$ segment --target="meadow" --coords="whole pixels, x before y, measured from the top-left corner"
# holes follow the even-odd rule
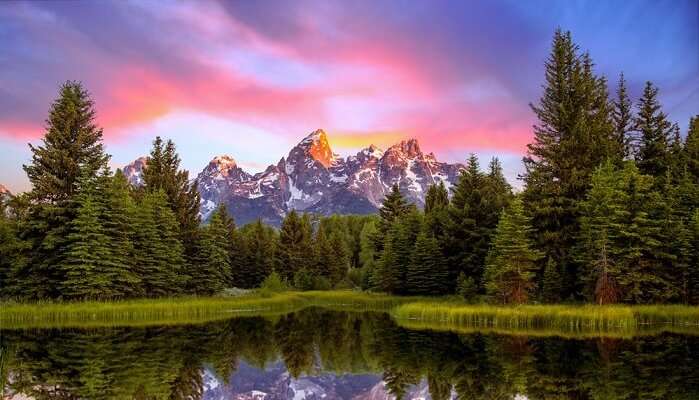
[[[387,312],[401,325],[411,328],[463,332],[493,332],[539,336],[604,336],[629,337],[666,331],[688,334],[699,334],[699,307],[676,305],[657,305],[641,306],[619,305],[598,306],[594,305],[537,305],[503,306],[483,304],[468,304],[450,297],[433,298],[398,296],[351,291],[312,291],[304,292],[287,291],[278,293],[256,292],[236,297],[192,297],[101,302],[70,302],[0,303],[0,328],[6,329],[47,328],[168,325],[192,324],[241,316],[276,316],[310,307],[320,307],[335,310],[363,312],[368,311]]]

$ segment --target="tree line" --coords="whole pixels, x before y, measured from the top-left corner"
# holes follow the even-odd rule
[[[106,299],[218,293],[227,288],[256,288],[267,279],[300,289],[358,288],[405,295],[458,295],[470,300],[486,299],[501,303],[588,301],[599,303],[699,303],[699,116],[693,117],[683,139],[677,124],[670,122],[658,99],[658,88],[648,81],[636,103],[631,100],[622,74],[612,96],[605,78],[596,74],[590,54],[580,51],[569,33],[558,30],[554,35],[551,52],[545,64],[545,83],[540,100],[531,106],[538,120],[524,160],[523,190],[515,195],[495,157],[484,172],[472,154],[453,188],[440,183],[428,188],[423,210],[407,203],[396,185],[386,197],[377,216],[316,216],[289,211],[278,230],[259,221],[240,228],[222,206],[202,225],[196,181],[190,182],[172,142],[156,138],[143,174],[143,186],[133,188],[121,171],[111,172],[102,143],[102,131],[95,123],[94,103],[80,83],[66,82],[51,107],[42,146],[30,146],[33,161],[24,167],[32,186],[31,191],[14,198],[0,210],[0,292],[3,297],[21,298]]]

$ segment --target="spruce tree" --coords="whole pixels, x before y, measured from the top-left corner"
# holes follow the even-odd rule
[[[632,303],[645,303],[660,302],[675,296],[677,292],[672,283],[671,276],[674,271],[669,270],[665,264],[665,256],[661,247],[662,243],[663,220],[664,216],[662,200],[658,191],[654,190],[655,180],[652,176],[642,175],[636,166],[630,162],[624,169],[622,178],[623,188],[623,195],[619,197],[620,204],[624,205],[622,217],[618,223],[620,227],[618,248],[623,272],[619,277],[619,283],[622,300]]]
[[[314,240],[313,244],[314,248],[314,254],[315,260],[314,265],[309,268],[312,273],[318,274],[327,277],[331,274],[330,270],[332,262],[333,252],[328,236],[326,234],[324,224],[319,224],[318,228],[314,236]]]
[[[422,214],[414,208],[413,210],[395,222],[391,237],[393,241],[392,245],[395,256],[395,264],[392,266],[397,270],[393,273],[397,278],[394,294],[404,294],[408,291],[407,278],[407,271],[412,259],[414,245],[424,223]]]
[[[117,170],[112,177],[105,176],[101,178],[106,181],[102,200],[105,204],[102,217],[105,233],[108,239],[110,262],[115,268],[111,286],[117,297],[133,297],[137,295],[140,284],[140,279],[137,274],[134,264],[134,248],[133,244],[134,236],[133,221],[135,210],[135,204],[130,192],[130,186],[127,179],[121,171]]]
[[[417,237],[414,246],[410,262],[407,269],[406,278],[407,293],[417,295],[442,295],[447,293],[448,287],[448,268],[437,239],[429,234],[424,228]]]
[[[275,229],[266,226],[258,219],[256,222],[246,227],[244,233],[246,248],[248,256],[246,266],[240,273],[246,278],[246,285],[242,287],[250,288],[259,287],[266,277],[271,274],[274,268],[274,257],[277,240]]]
[[[616,303],[619,299],[618,282],[624,267],[620,264],[618,243],[622,227],[621,220],[625,212],[623,205],[620,200],[624,195],[620,177],[610,159],[596,170],[592,178],[592,186],[585,201],[581,203],[581,230],[579,244],[579,260],[582,264],[581,279],[585,284],[585,295],[599,304]]]
[[[504,212],[499,221],[491,250],[488,255],[485,271],[485,286],[489,295],[503,303],[523,303],[527,302],[535,288],[535,273],[538,268],[537,262],[543,256],[540,252],[534,249],[531,234],[532,230],[529,219],[525,215],[521,198],[515,198]]]
[[[424,214],[425,212],[425,219],[429,232],[439,240],[445,240],[447,233],[447,228],[449,224],[449,201],[448,192],[443,182],[441,180],[439,184],[431,185],[426,195]]]
[[[449,282],[454,282],[461,271],[476,282],[482,282],[484,263],[501,211],[507,204],[511,196],[511,188],[503,176],[501,167],[497,159],[492,160],[487,174],[480,170],[478,160],[475,155],[471,155],[468,161],[467,168],[461,173],[458,183],[453,191],[453,195],[448,211],[449,217],[446,222],[444,240],[445,254],[449,256],[450,272]]]
[[[665,178],[670,166],[669,144],[672,127],[657,98],[659,89],[650,82],[646,82],[642,96],[638,103],[638,111],[635,124],[639,135],[638,153],[636,158],[638,167],[642,174],[649,175],[661,180]]]
[[[98,189],[94,180],[86,176],[79,181],[80,193],[76,198],[77,210],[77,216],[72,220],[67,239],[67,243],[63,260],[60,265],[64,278],[60,284],[61,290],[61,297],[68,299],[109,299],[117,297],[111,286],[117,267],[113,262],[109,248],[109,239],[102,221],[104,206],[98,199],[96,193]]]
[[[699,181],[699,115],[691,117],[687,134],[683,148],[684,150],[684,159],[686,160],[688,172],[693,176],[695,181]]]
[[[545,303],[554,304],[561,301],[562,283],[561,277],[558,268],[553,259],[549,257],[544,270],[541,292],[541,300]]]
[[[428,190],[425,197],[425,203],[424,210],[425,214],[430,214],[430,213],[439,209],[444,209],[448,206],[449,202],[448,192],[442,180],[437,184],[431,185]]]
[[[346,277],[349,266],[349,250],[345,241],[339,232],[336,231],[331,233],[328,241],[330,245],[331,255],[330,263],[328,265],[328,279],[331,285],[333,286],[337,285],[340,281]]]
[[[13,296],[18,297],[22,294],[18,289],[17,270],[21,270],[23,266],[25,245],[18,237],[18,222],[17,217],[10,216],[10,212],[4,207],[4,203],[0,200],[0,298]]]
[[[538,103],[531,106],[539,121],[534,128],[534,142],[528,145],[528,154],[524,157],[525,171],[523,178],[525,183],[524,202],[535,229],[535,236],[538,247],[556,262],[564,276],[564,291],[568,294],[576,294],[579,290],[578,266],[571,251],[578,235],[578,207],[589,187],[593,170],[606,159],[622,159],[614,133],[614,126],[607,96],[606,81],[594,74],[592,61],[588,54],[580,54],[569,33],[558,30],[554,36],[551,54],[545,63],[545,80],[544,91]]]
[[[30,145],[32,160],[30,164],[23,166],[32,186],[29,196],[30,204],[26,221],[22,225],[21,237],[28,243],[27,261],[16,276],[22,288],[23,296],[37,298],[56,297],[60,295],[60,283],[63,279],[59,265],[64,261],[68,232],[77,213],[76,197],[79,192],[78,180],[82,177],[89,179],[96,177],[101,169],[105,167],[108,160],[102,145],[102,129],[96,126],[94,103],[87,92],[80,83],[69,81],[61,86],[58,97],[51,105],[42,144],[38,146]]]
[[[693,253],[686,275],[687,287],[687,294],[686,296],[688,304],[699,305],[699,209],[696,209],[693,214],[690,223],[690,228]]]
[[[396,252],[394,246],[396,242],[395,237],[397,234],[397,226],[394,227],[388,231],[384,238],[383,250],[371,276],[371,286],[376,290],[388,293],[398,293],[402,287],[401,267],[398,261]]]
[[[196,236],[200,222],[199,211],[200,199],[197,180],[190,184],[188,171],[180,169],[180,159],[173,142],[169,139],[165,144],[159,136],[154,140],[152,150],[143,171],[144,188],[147,192],[164,191],[169,205],[175,216],[178,223],[178,235],[184,247],[185,256],[189,261],[193,258],[197,240]]]
[[[377,227],[380,235],[386,234],[391,227],[394,221],[400,218],[409,212],[412,208],[405,200],[399,189],[399,185],[395,184],[391,187],[391,191],[385,198],[379,211],[380,220]],[[379,236],[379,240],[383,241],[383,238]]]
[[[618,147],[617,152],[622,157],[620,161],[628,158],[633,154],[631,133],[633,130],[634,119],[632,105],[626,86],[626,81],[622,72],[620,76],[616,92],[616,98],[613,103],[614,137],[614,142]]]
[[[191,278],[190,286],[196,294],[205,295],[211,295],[220,292],[226,285],[229,280],[230,272],[230,260],[229,256],[230,234],[227,224],[227,217],[225,208],[219,207],[212,215],[207,225],[203,227],[197,253],[198,263],[190,272]]]
[[[145,194],[137,206],[134,215],[134,265],[141,282],[141,291],[144,296],[153,297],[158,297],[181,292],[186,284],[189,276],[184,268],[184,262],[183,247],[178,236],[179,232],[175,216],[168,204],[166,195],[162,190]]]
[[[312,241],[312,231],[309,216],[304,214],[301,218],[294,209],[284,218],[280,229],[278,246],[276,254],[276,266],[275,270],[287,281],[292,281],[295,274],[302,269],[307,269],[312,266],[312,256],[313,252]]]

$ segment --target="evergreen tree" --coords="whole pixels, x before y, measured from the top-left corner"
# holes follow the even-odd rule
[[[375,272],[379,257],[376,254],[375,243],[374,241],[377,233],[376,222],[372,220],[369,220],[362,229],[360,236],[360,251],[359,256],[362,279],[361,285],[364,290],[371,288],[373,279],[372,276]]]
[[[641,303],[660,302],[676,296],[677,290],[673,287],[671,277],[673,271],[667,269],[664,263],[665,256],[661,248],[662,242],[661,235],[663,228],[662,201],[659,193],[653,189],[655,183],[653,177],[641,174],[637,167],[632,164],[628,164],[623,172],[623,196],[619,196],[620,203],[624,205],[624,211],[620,220],[619,243],[618,247],[623,271],[618,280],[623,301],[634,303]]]
[[[24,167],[32,186],[27,220],[22,224],[21,236],[28,244],[27,261],[15,276],[22,287],[22,295],[35,298],[56,297],[60,294],[59,286],[63,279],[59,265],[63,264],[69,229],[77,213],[76,197],[79,191],[78,179],[82,177],[89,179],[96,177],[99,171],[106,166],[108,159],[102,145],[102,130],[96,126],[94,104],[87,91],[77,82],[68,81],[61,86],[58,98],[52,103],[46,123],[46,131],[40,146],[30,145],[33,161]]]
[[[557,30],[554,36],[552,51],[545,65],[545,79],[544,92],[538,104],[531,106],[539,121],[534,128],[534,142],[528,145],[528,154],[524,157],[525,173],[523,177],[525,182],[524,201],[533,223],[537,245],[560,267],[564,277],[564,291],[568,294],[576,294],[579,289],[578,267],[570,250],[574,247],[578,232],[578,207],[589,187],[593,170],[606,159],[622,159],[615,137],[605,80],[594,75],[592,62],[588,54],[579,54],[578,46],[573,43],[570,33]]]
[[[113,177],[103,176],[102,179],[106,180],[106,186],[104,191],[102,201],[106,204],[101,217],[103,221],[105,233],[108,239],[110,262],[115,269],[111,285],[116,296],[123,297],[132,297],[138,294],[137,289],[140,285],[140,279],[136,272],[134,264],[134,249],[133,242],[134,236],[133,223],[135,204],[130,193],[130,186],[127,179],[121,171],[117,170]]]
[[[225,287],[230,275],[230,262],[229,255],[230,235],[229,226],[227,226],[228,217],[224,207],[219,207],[212,215],[207,225],[202,228],[201,237],[198,249],[198,264],[191,272],[191,282],[190,287],[198,294],[212,295],[219,292]]]
[[[391,227],[394,221],[400,218],[409,212],[412,208],[405,200],[399,189],[399,185],[395,184],[391,187],[391,191],[385,198],[379,211],[379,215],[380,217],[378,225],[379,236],[379,240],[383,241],[383,235],[385,235]]]
[[[394,247],[396,240],[394,239],[397,234],[397,226],[393,226],[395,227],[388,231],[385,237],[382,252],[370,278],[372,287],[377,290],[388,293],[397,293],[401,288],[402,283],[401,270]]]
[[[154,192],[162,189],[166,195],[168,204],[175,215],[178,225],[178,235],[184,247],[184,251],[188,260],[192,261],[197,243],[197,235],[200,222],[199,211],[200,199],[197,180],[190,184],[188,171],[180,169],[180,159],[173,142],[169,139],[165,144],[159,136],[153,141],[153,147],[143,170],[144,189],[148,192]]]
[[[622,72],[620,76],[615,99],[613,105],[614,136],[618,154],[622,156],[622,160],[628,158],[633,154],[631,146],[631,139],[630,135],[633,130],[634,116],[633,117],[632,103],[627,92],[626,81]]]
[[[425,201],[425,206],[424,210],[427,227],[431,235],[435,236],[439,240],[445,240],[447,233],[447,228],[449,224],[449,201],[448,192],[443,182],[441,180],[438,184],[432,185],[428,190]]]
[[[424,223],[422,214],[415,209],[413,209],[399,220],[395,221],[391,237],[393,241],[392,247],[395,255],[395,262],[393,267],[396,271],[394,273],[397,278],[396,286],[393,293],[400,294],[404,294],[408,291],[407,278],[407,274],[408,266],[412,263],[413,250],[415,243]]]
[[[217,210],[219,214],[223,231],[225,232],[226,244],[225,248],[227,248],[229,265],[225,274],[224,285],[230,287],[242,287],[239,282],[240,274],[235,273],[239,270],[242,263],[246,262],[247,255],[244,242],[238,233],[234,218],[228,212],[225,204],[220,204]]]
[[[337,285],[340,281],[346,277],[349,266],[349,251],[346,242],[338,231],[331,233],[329,241],[332,256],[327,268],[329,273],[327,277],[331,285],[333,286]]]
[[[686,277],[687,285],[687,300],[688,304],[699,305],[699,208],[693,214],[690,223],[690,228],[692,243],[692,247],[694,251],[688,268]]]
[[[60,267],[65,278],[61,283],[61,296],[68,299],[109,299],[117,297],[111,286],[112,280],[118,267],[114,264],[108,245],[109,240],[101,218],[105,205],[100,203],[96,194],[97,188],[96,183],[87,176],[80,180],[80,193],[76,198],[77,210],[77,216],[72,220],[67,240],[67,244],[64,257]]]
[[[535,286],[534,277],[538,267],[537,262],[541,257],[541,253],[533,248],[533,244],[530,237],[532,230],[529,220],[525,215],[521,198],[515,198],[504,212],[498,224],[491,251],[489,252],[485,271],[485,285],[488,293],[503,303],[526,303]]]
[[[553,259],[549,257],[544,270],[541,293],[541,298],[544,303],[549,303],[553,304],[561,301],[562,282],[560,272],[559,274],[558,268]]]
[[[332,264],[333,250],[326,234],[324,224],[319,224],[318,228],[314,236],[314,250],[315,262],[311,269],[311,272],[322,275],[326,277],[330,276],[330,265]]]
[[[684,146],[684,159],[686,160],[688,172],[693,176],[695,181],[699,181],[699,114],[690,119],[689,126]]]
[[[276,270],[286,281],[293,281],[294,274],[303,269],[307,269],[311,267],[313,250],[312,241],[312,231],[309,217],[306,213],[300,218],[294,209],[284,219],[280,229],[278,250],[276,253],[277,262]]]
[[[686,153],[684,150],[684,146],[680,134],[680,130],[678,124],[672,124],[672,138],[669,144],[668,153],[669,160],[668,165],[669,170],[665,173],[669,179],[666,181],[675,184],[682,179],[687,169],[688,162],[685,158]]]
[[[445,209],[449,203],[448,192],[442,180],[437,184],[431,185],[428,190],[425,197],[425,203],[424,210],[425,214],[430,214],[430,213],[439,209]]]
[[[17,219],[10,216],[10,212],[4,207],[4,203],[0,200],[0,298],[20,295],[21,293],[16,290],[18,284],[16,274],[17,269],[22,269],[24,257],[22,255],[25,245],[18,237],[18,223]]]
[[[143,295],[150,297],[158,297],[181,292],[189,277],[184,268],[184,261],[183,248],[178,236],[179,232],[175,215],[169,207],[165,193],[162,190],[144,195],[134,214],[134,264],[138,275],[142,282],[141,289]]]
[[[446,262],[436,238],[432,236],[424,229],[418,236],[417,236],[409,265],[406,274],[407,293],[417,295],[439,295],[446,294],[448,289],[448,271]]]
[[[235,280],[237,286],[245,288],[252,288],[259,287],[266,277],[271,274],[274,267],[274,255],[276,244],[276,234],[274,229],[265,225],[258,219],[255,223],[245,226],[241,234],[245,248],[246,256],[243,263],[238,265],[238,276]]]
[[[637,160],[637,164],[639,169],[642,174],[649,175],[660,179],[664,179],[669,168],[669,143],[672,126],[668,120],[666,115],[662,110],[657,98],[658,90],[651,82],[646,82],[645,88],[638,104],[638,112],[636,120],[636,128],[639,134],[639,140]]]
[[[614,303],[619,300],[618,281],[623,270],[618,258],[620,250],[617,246],[622,225],[620,221],[624,212],[623,205],[619,201],[623,194],[623,189],[620,185],[620,177],[611,161],[607,162],[598,168],[592,178],[592,186],[585,201],[581,205],[581,234],[579,244],[581,253],[579,258],[583,265],[581,279],[586,283],[585,292],[589,298],[600,304]]]
[[[494,158],[490,164],[490,170],[487,175],[480,170],[478,160],[475,155],[471,155],[468,161],[467,167],[461,174],[453,193],[452,201],[448,210],[449,217],[446,221],[444,242],[445,254],[449,257],[450,271],[449,282],[455,282],[457,276],[462,272],[477,282],[482,282],[484,263],[501,211],[507,204],[511,196],[511,189],[502,174],[502,169],[498,160]]]

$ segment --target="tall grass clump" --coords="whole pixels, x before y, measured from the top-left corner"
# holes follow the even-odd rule
[[[465,328],[476,328],[515,331],[554,330],[563,333],[585,332],[590,333],[634,333],[649,329],[655,330],[659,327],[681,328],[684,332],[695,330],[699,335],[699,308],[686,306],[635,306],[613,305],[608,306],[586,305],[533,305],[511,306],[471,305],[452,303],[415,302],[397,306],[391,313],[397,320],[418,321],[424,327],[431,326],[435,328],[459,330]]]
[[[132,300],[105,302],[91,301],[71,302],[0,303],[0,329],[68,327],[129,326],[189,324],[229,318],[241,315],[252,316],[264,316],[291,312],[314,306],[351,311],[390,311],[393,307],[411,299],[378,294],[347,291],[319,291],[301,292],[289,291],[282,279],[273,278],[267,280],[261,289],[251,293],[233,297],[200,297]]]
[[[294,292],[276,294],[270,297],[262,297],[255,294],[237,297],[176,298],[160,299],[149,299],[107,302],[49,302],[27,303],[5,303],[0,310],[0,327],[4,329],[29,327],[110,326],[177,324],[202,322],[240,315],[257,315],[292,311],[302,308],[307,301]]]

